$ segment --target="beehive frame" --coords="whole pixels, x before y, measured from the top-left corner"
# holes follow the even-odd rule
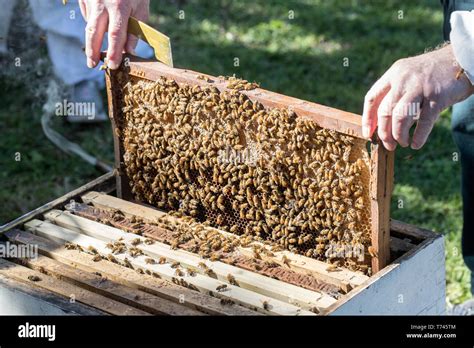
[[[215,77],[188,70],[172,68],[158,62],[144,60],[134,57],[127,57],[124,64],[118,71],[108,71],[106,80],[109,105],[109,114],[114,132],[115,163],[119,174],[117,178],[117,196],[127,200],[134,200],[124,168],[124,149],[119,136],[119,132],[123,118],[121,90],[117,86],[117,74],[124,74],[144,80],[155,81],[162,77],[169,78],[181,84],[204,86],[213,86],[222,91],[226,89],[226,82]],[[393,185],[394,155],[379,144],[376,138],[370,142],[370,201],[372,256],[372,272],[377,272],[388,264],[390,257],[390,202]],[[361,116],[350,113],[257,88],[253,90],[239,92],[248,96],[253,102],[257,101],[267,108],[293,109],[297,116],[314,121],[318,126],[362,139]],[[199,75],[208,77],[205,79],[198,78]]]

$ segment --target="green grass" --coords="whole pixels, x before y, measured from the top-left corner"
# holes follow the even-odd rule
[[[303,0],[189,1],[152,1],[151,23],[171,37],[175,65],[215,75],[235,75],[261,83],[264,88],[361,114],[363,97],[370,86],[393,62],[400,58],[421,53],[427,48],[436,47],[442,40],[442,11],[437,1],[393,1]],[[52,146],[42,134],[39,121],[40,106],[24,83],[2,81],[0,83],[0,126],[2,130],[0,158],[0,198],[3,204],[0,220],[5,222],[98,176],[99,172],[75,158],[66,156]],[[448,111],[437,125],[428,143],[421,151],[415,152],[408,149],[398,149],[396,157],[396,183],[392,209],[394,218],[446,234],[446,247],[448,299],[455,304],[469,298],[469,272],[463,264],[460,252],[461,210],[460,187],[460,164],[451,159],[456,149],[450,134]],[[112,161],[112,146],[109,126],[91,127],[72,126],[58,122],[61,131],[90,151]],[[22,162],[15,162],[13,154],[18,151],[22,153]],[[403,200],[403,209],[398,208],[399,199]],[[348,58],[349,66],[342,65]],[[240,66],[234,66],[236,57]]]

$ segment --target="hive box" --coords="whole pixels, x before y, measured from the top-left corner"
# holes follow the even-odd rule
[[[165,266],[141,264],[140,258],[131,260],[135,269],[156,272],[161,278],[154,278],[106,260],[93,260],[93,256],[76,250],[65,250],[64,242],[78,243],[86,250],[89,245],[100,251],[112,235],[128,238],[127,234],[114,227],[74,217],[68,213],[70,200],[101,206],[93,197],[98,197],[143,219],[159,216],[163,213],[140,202],[134,202],[125,172],[122,145],[119,138],[123,117],[120,90],[117,86],[117,74],[153,82],[161,77],[171,78],[179,83],[204,86],[210,84],[220,90],[226,89],[225,82],[211,76],[204,79],[198,77],[199,73],[187,70],[169,68],[160,63],[130,58],[119,72],[107,71],[109,110],[115,138],[115,170],[23,216],[0,228],[4,242],[38,246],[40,256],[38,260],[0,260],[0,314],[169,314],[192,315],[214,314],[237,315],[275,314],[286,315],[310,315],[443,314],[445,309],[445,270],[444,243],[441,235],[391,219],[389,210],[393,179],[393,155],[377,144],[377,138],[369,143],[370,151],[370,209],[373,256],[371,264],[373,273],[370,277],[347,269],[332,271],[329,264],[286,252],[290,259],[289,270],[311,275],[322,282],[340,288],[340,294],[336,296],[319,291],[308,290],[247,270],[241,270],[218,261],[207,263],[217,271],[217,278],[206,277],[202,272],[195,278],[177,277]],[[243,91],[251,100],[260,102],[266,107],[291,108],[298,116],[310,119],[322,127],[362,139],[360,116],[263,90]],[[169,250],[169,246],[158,244],[147,249],[149,255],[159,256],[162,252],[169,260],[179,260],[190,267],[196,266],[198,256],[178,250]],[[235,274],[241,286],[235,287],[227,281],[225,275],[229,270]],[[229,291],[215,292],[216,286],[225,285]],[[154,298],[144,304],[140,299],[143,294]],[[72,292],[80,294],[79,298],[71,302],[69,297]],[[189,284],[198,288],[199,292],[188,290]],[[105,274],[110,281],[103,283],[100,277]],[[235,305],[230,305],[221,299],[232,301]]]
[[[391,251],[392,259],[386,267],[370,277],[356,279],[360,283],[336,301],[329,304],[322,314],[329,315],[379,315],[384,314],[429,315],[443,314],[445,310],[445,270],[444,241],[441,235],[397,221],[391,221]],[[75,314],[79,315],[102,314],[112,309],[100,307],[100,301],[90,295],[71,303],[68,298],[72,284],[66,278],[75,278],[74,286],[81,288],[81,284],[90,284],[87,288],[104,302],[111,301],[110,294],[103,289],[91,287],[89,278],[93,270],[107,274],[114,271],[106,260],[95,264],[89,261],[94,269],[86,268],[87,274],[70,274],[67,265],[75,265],[82,269],[79,252],[66,250],[58,245],[49,252],[41,251],[44,247],[40,245],[40,254],[44,255],[41,265],[52,268],[56,272],[62,272],[68,276],[60,280],[56,279],[47,284],[41,284],[44,279],[38,282],[28,281],[28,275],[37,274],[43,278],[47,276],[34,271],[34,264],[23,267],[13,264],[14,271],[0,262],[0,314],[33,314],[37,315],[58,314]],[[84,195],[91,191],[107,193],[113,196],[116,192],[116,172],[105,175],[11,222],[0,229],[0,233],[12,242],[28,243],[28,239],[22,239],[20,232],[28,229],[33,220],[42,220],[44,215],[53,210],[62,209],[72,200],[79,202]],[[235,306],[224,306],[211,302],[216,299],[207,295],[199,303],[203,308],[210,307],[205,314],[214,314],[220,308],[220,314],[236,315],[236,310],[242,310],[238,314],[243,315],[250,314]],[[113,265],[122,269],[115,280],[130,287],[129,292],[135,288],[146,289],[152,288],[154,284],[137,285],[129,282],[142,282],[132,274],[138,274],[119,265]],[[125,313],[142,307],[124,300],[129,305],[115,310]],[[173,309],[178,314],[197,315],[201,312],[193,312],[185,305],[180,309]],[[119,288],[110,290],[116,300],[123,296]],[[173,305],[179,303],[178,291]],[[352,279],[348,277],[347,282],[356,282],[352,274]],[[334,277],[345,277],[334,272]],[[157,294],[159,300],[163,295]],[[59,266],[67,268],[60,270]],[[319,269],[315,271],[324,273]]]

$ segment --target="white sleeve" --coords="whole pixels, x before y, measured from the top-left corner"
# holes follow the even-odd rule
[[[471,83],[474,83],[474,11],[456,11],[452,13],[450,20],[452,29],[450,35],[450,39],[455,57],[459,64],[464,70]]]

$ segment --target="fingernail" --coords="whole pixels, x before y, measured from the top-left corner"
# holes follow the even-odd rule
[[[369,128],[367,126],[363,126],[362,129],[363,136],[364,138],[368,138],[369,136]]]
[[[108,68],[112,69],[113,70],[114,70],[118,68],[120,64],[119,64],[115,61],[109,60],[107,64]]]
[[[93,68],[98,64],[90,58],[88,58],[87,61],[87,65],[89,68]]]

